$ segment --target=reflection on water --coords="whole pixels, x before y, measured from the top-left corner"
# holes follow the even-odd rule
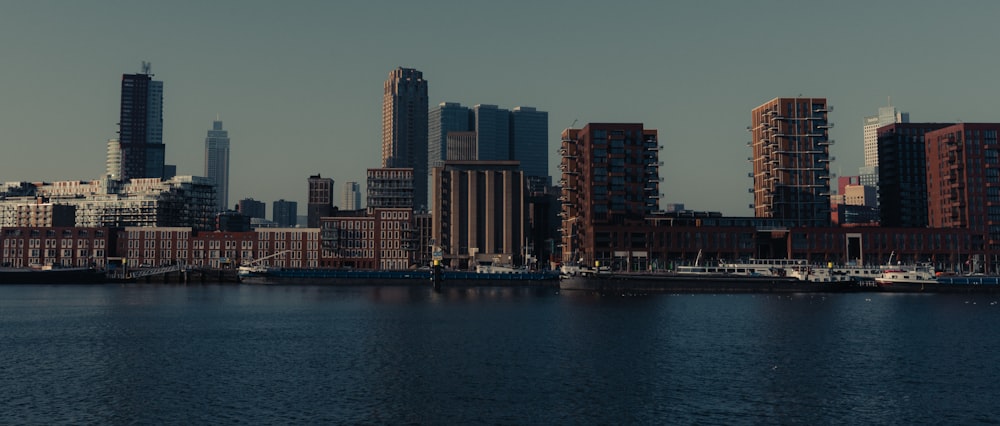
[[[1000,339],[992,327],[1000,317],[996,296],[843,294],[833,295],[602,295],[545,288],[450,287],[436,293],[428,287],[392,287],[113,285],[105,286],[0,286],[0,341],[4,362],[0,364],[0,423],[420,423],[443,424],[488,423],[525,424],[552,423],[900,423],[933,422],[957,424],[1000,421],[992,396],[1000,392],[995,368]]]

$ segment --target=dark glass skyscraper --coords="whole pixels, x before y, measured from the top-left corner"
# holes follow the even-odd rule
[[[428,204],[427,178],[428,170],[428,86],[420,71],[408,68],[397,68],[391,72],[384,84],[383,113],[382,168],[413,168],[414,177],[414,208],[426,208]]]
[[[511,137],[512,159],[520,162],[521,167],[526,177],[544,177],[548,183],[549,174],[548,113],[544,111],[539,111],[534,108],[520,106],[514,108],[511,114]]]
[[[143,73],[122,75],[120,106],[119,137],[121,160],[121,180],[136,178],[163,178],[165,150],[162,137],[163,119],[162,115],[163,105],[163,82],[152,80],[149,63],[143,62]]]

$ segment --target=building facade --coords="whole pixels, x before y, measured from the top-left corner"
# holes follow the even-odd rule
[[[361,199],[361,192],[360,185],[356,182],[351,181],[349,182],[345,182],[342,198],[342,210],[358,210],[362,208]]]
[[[408,208],[371,208],[364,210],[342,211],[333,216],[321,218],[321,266],[331,268],[345,268],[375,270],[404,270],[413,268],[419,239],[414,224],[413,210]]]
[[[830,222],[830,163],[833,159],[830,155],[828,130],[833,124],[827,121],[829,108],[825,98],[776,98],[753,109],[751,113],[751,155],[753,186],[750,191],[754,196],[754,217],[789,220],[801,226],[828,226]]]
[[[472,132],[474,128],[471,110],[459,103],[449,102],[442,102],[437,107],[430,110],[428,122],[428,136],[429,150],[428,165],[429,169],[442,166],[445,160],[454,159],[447,156],[451,148],[448,137],[452,132]]]
[[[882,225],[887,227],[920,228],[928,226],[927,154],[925,140],[926,132],[949,126],[951,123],[911,123],[905,122],[890,124],[879,128],[877,137],[879,218]]]
[[[563,131],[560,152],[562,177],[560,182],[562,207],[561,214],[562,262],[591,262],[612,258],[625,252],[641,257],[648,257],[648,250],[638,242],[618,245],[614,228],[644,223],[645,218],[658,211],[660,182],[658,153],[660,149],[656,130],[643,128],[642,123],[591,123],[580,129],[567,129]]]
[[[510,111],[500,108],[496,105],[483,104],[473,106],[474,126],[476,133],[476,159],[482,161],[496,161],[511,160],[512,152],[510,132]]]
[[[307,228],[318,228],[320,224],[319,218],[332,215],[333,211],[333,197],[334,180],[331,178],[324,178],[318,174],[309,177],[308,182],[307,211]]]
[[[548,113],[532,107],[518,106],[511,111],[511,138],[512,154],[510,159],[519,162],[523,171],[527,177],[546,177],[546,184],[551,183],[549,168],[548,119]]]
[[[297,202],[280,199],[272,203],[272,218],[277,227],[288,228],[295,227],[297,224]]]
[[[228,131],[224,130],[222,121],[214,120],[212,129],[208,131],[205,141],[205,160],[204,175],[216,184],[216,204],[218,212],[229,208],[229,183],[230,161],[230,140],[228,136]]]
[[[878,154],[878,129],[884,126],[897,123],[909,123],[909,113],[901,112],[890,106],[878,108],[878,115],[868,116],[863,119],[863,138],[864,158],[865,164],[859,170],[859,176],[861,184],[878,188],[879,163],[880,165]]]
[[[122,75],[121,88],[119,126],[119,138],[121,161],[121,180],[137,178],[163,178],[165,151],[162,137],[163,121],[163,82],[152,80],[149,63],[143,62],[143,73]]]
[[[107,144],[106,165],[106,171],[105,175],[109,178],[115,180],[121,180],[122,166],[122,159],[121,146],[118,139],[109,139]]]
[[[113,249],[114,243],[113,233],[107,228],[47,227],[3,227],[0,231],[0,246],[2,246],[2,258],[0,258],[0,267],[9,268],[21,268],[47,266],[105,268],[109,251]]]
[[[367,206],[369,210],[375,208],[408,208],[413,209],[415,205],[415,192],[416,182],[414,169],[408,168],[378,168],[367,170]]]
[[[206,178],[193,176],[176,176],[167,180],[156,178],[133,179],[124,184],[107,178],[90,181],[62,181],[50,183],[39,183],[18,189],[20,195],[13,196],[9,194],[0,201],[0,226],[14,226],[15,222],[8,221],[22,205],[38,204],[40,199],[47,203],[75,207],[75,223],[76,227],[169,226],[187,226],[199,230],[215,230],[214,184]]]
[[[243,215],[249,218],[253,218],[266,219],[266,205],[263,201],[258,201],[252,198],[248,198],[238,201],[238,211]]]
[[[927,132],[925,136],[927,159],[928,219],[929,226],[936,228],[966,228],[981,235],[990,250],[1000,250],[1000,166],[998,160],[1000,148],[997,143],[997,134],[1000,129],[1000,123],[960,123]]]
[[[445,264],[454,268],[466,268],[474,266],[477,260],[497,262],[491,259],[502,259],[505,264],[508,259],[520,264],[526,237],[525,183],[523,174],[516,161],[446,161],[444,166],[435,168],[432,172],[434,180],[434,201],[431,234],[435,245],[442,251]]]
[[[397,68],[391,72],[384,84],[383,113],[382,168],[412,168],[415,176],[420,177],[413,182],[415,207],[425,209],[428,203],[427,184],[428,168],[428,85],[421,72],[411,68]]]

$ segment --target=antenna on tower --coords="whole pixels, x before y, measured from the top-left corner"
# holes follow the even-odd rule
[[[890,95],[887,97],[888,101],[888,106],[890,107],[892,106],[891,101],[891,95]]]
[[[151,72],[151,63],[147,61],[142,61],[141,65],[142,73],[148,75],[152,75]]]

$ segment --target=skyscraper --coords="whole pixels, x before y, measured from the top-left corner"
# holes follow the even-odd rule
[[[990,251],[1000,250],[1000,179],[998,134],[1000,130],[1000,123],[958,123],[950,126],[928,131],[925,135],[927,170],[928,202],[928,225],[933,228],[967,228],[983,235]]]
[[[107,147],[106,174],[110,179],[117,180],[121,180],[122,155],[120,142],[116,139],[109,139]]]
[[[277,225],[279,227],[294,227],[297,223],[297,202],[280,199],[272,203],[272,214],[273,220]]]
[[[514,108],[511,114],[511,130],[512,160],[519,161],[526,177],[549,177],[548,113],[544,111],[539,111],[531,107],[518,106]]]
[[[343,210],[357,210],[361,209],[361,198],[360,185],[356,182],[350,181],[345,183],[343,192],[342,201]]]
[[[752,170],[755,217],[785,219],[799,226],[827,226],[830,222],[830,162],[828,129],[833,125],[827,121],[828,107],[826,98],[775,98],[753,109],[751,115],[751,126]]]
[[[427,189],[428,175],[428,86],[420,71],[408,68],[397,68],[391,72],[384,84],[383,113],[382,168],[412,168],[415,177],[414,182],[414,206],[420,208],[427,208],[428,193]]]
[[[205,159],[204,176],[212,180],[216,186],[216,191],[217,207],[219,211],[227,210],[228,206],[229,182],[230,148],[230,142],[227,131],[222,129],[222,121],[217,120],[213,122],[213,128],[208,131],[205,141]]]
[[[443,102],[429,112],[428,129],[428,136],[429,150],[428,165],[429,169],[443,165],[444,161],[448,159],[447,154],[450,148],[447,142],[449,132],[468,132],[474,130],[471,110],[455,102]]]
[[[121,161],[121,179],[148,178],[163,178],[165,150],[162,137],[163,119],[162,113],[163,105],[163,82],[152,80],[150,64],[143,61],[142,73],[122,75],[120,105],[119,138]]]
[[[949,123],[893,123],[879,128],[877,136],[878,176],[877,187],[880,224],[885,227],[898,227],[921,228],[928,226],[927,148],[925,144],[925,133],[951,125]]]
[[[258,201],[252,198],[247,198],[239,201],[238,204],[239,212],[246,217],[264,219],[266,218],[266,205],[264,202]]]
[[[877,115],[869,116],[865,117],[863,122],[864,152],[864,157],[865,165],[861,167],[859,173],[862,185],[872,186],[877,187],[879,163],[878,144],[878,129],[889,124],[909,122],[909,114],[905,112],[900,112],[890,105],[885,107],[879,107]]]
[[[477,138],[476,148],[478,161],[495,161],[510,160],[512,155],[510,132],[510,111],[498,108],[498,105],[480,104],[473,107],[474,121]]]
[[[594,260],[611,258],[622,246],[612,237],[612,233],[619,234],[622,226],[642,226],[646,218],[659,209],[659,187],[658,132],[654,129],[644,129],[642,123],[590,123],[582,129],[567,129],[563,131],[560,151],[562,175],[561,181],[562,235],[563,261],[576,261],[582,257],[589,265]]]

